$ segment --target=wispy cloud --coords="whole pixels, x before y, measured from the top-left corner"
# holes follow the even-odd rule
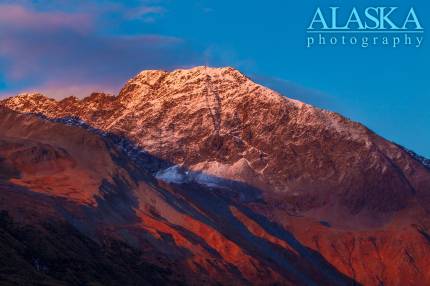
[[[6,28],[9,32],[12,30],[17,32],[21,30],[30,28],[32,30],[56,30],[64,28],[71,29],[75,31],[86,32],[91,28],[92,24],[90,15],[86,13],[76,13],[52,12],[48,12],[34,11],[30,10],[24,6],[7,4],[5,5],[0,5],[0,27],[4,30]]]
[[[158,6],[143,6],[138,8],[130,10],[125,13],[126,17],[130,19],[139,19],[139,18],[143,19],[151,17],[152,18],[156,16],[160,16],[166,13],[166,9],[164,7]]]

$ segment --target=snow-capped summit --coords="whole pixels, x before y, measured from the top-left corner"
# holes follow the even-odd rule
[[[303,210],[318,206],[342,203],[352,212],[379,210],[386,211],[405,207],[413,189],[419,192],[423,187],[423,180],[428,183],[429,178],[422,179],[422,165],[399,147],[376,135],[360,124],[352,122],[337,114],[316,108],[281,95],[256,83],[232,67],[216,68],[199,66],[189,69],[180,69],[169,72],[156,70],[143,71],[128,81],[117,96],[98,94],[79,100],[65,99],[61,101],[46,98],[41,95],[22,95],[2,101],[1,104],[17,111],[41,113],[52,118],[76,116],[98,129],[126,136],[139,147],[160,158],[198,172],[204,172],[224,178],[245,182],[263,190],[267,199],[282,197],[282,198],[313,197],[313,204],[301,203],[296,207]],[[370,202],[364,199],[369,196],[374,197]],[[393,192],[400,194],[393,196]]]

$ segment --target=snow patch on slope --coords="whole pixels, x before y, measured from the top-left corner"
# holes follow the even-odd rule
[[[166,169],[158,171],[155,175],[156,178],[167,183],[182,184],[191,182],[191,179],[187,171],[185,171],[179,166],[177,164]]]
[[[160,180],[168,183],[179,184],[192,183],[192,182],[209,187],[213,188],[220,187],[224,187],[223,180],[209,175],[201,172],[194,172],[186,170],[177,164],[166,169],[158,171],[155,175],[156,178]]]

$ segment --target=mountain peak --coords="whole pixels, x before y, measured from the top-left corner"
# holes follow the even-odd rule
[[[219,67],[221,68],[202,66],[198,66],[188,69],[177,69],[172,71],[152,70],[146,70],[139,73],[125,84],[119,94],[120,102],[128,108],[132,108],[141,103],[150,100],[154,96],[158,96],[157,100],[172,100],[171,94],[182,94],[188,91],[194,94],[202,96],[215,92],[222,93],[229,90],[237,96],[252,94],[248,91],[264,88],[253,82],[247,77],[237,70],[231,67]],[[271,90],[265,94],[275,94]]]
[[[238,80],[239,79],[249,79],[238,70],[234,68],[229,66],[225,67],[217,67],[201,66],[197,66],[189,69],[178,69],[171,72],[172,75],[191,77],[202,77],[200,76],[211,78],[222,78],[223,80],[234,79]]]
[[[137,77],[150,77],[167,74],[198,74],[202,73],[210,75],[227,74],[239,74],[244,76],[240,71],[230,66],[222,67],[200,66],[195,66],[195,67],[175,69],[171,71],[161,70],[144,70],[138,73]]]
[[[21,93],[16,96],[10,98],[16,101],[23,100],[28,100],[33,99],[37,100],[38,99],[42,99],[46,97],[42,94],[37,92],[27,92],[29,93],[23,92],[25,93]]]
[[[47,107],[54,102],[55,102],[55,100],[47,97],[40,93],[22,93],[16,96],[7,98],[2,102],[5,102],[8,107],[12,109],[28,110],[30,112],[34,112],[33,108],[38,107],[42,109],[46,108]],[[27,109],[32,109],[30,110]]]
[[[144,70],[139,73],[126,84],[126,86],[130,84],[145,85],[152,87],[157,87],[157,84],[166,79],[168,83],[174,83],[181,84],[181,83],[204,79],[205,80],[222,80],[226,81],[230,80],[235,81],[243,81],[249,79],[239,71],[231,67],[219,67],[197,66],[187,69],[177,69],[172,71],[154,70]]]
[[[197,66],[187,69],[177,69],[172,71],[172,73],[176,73],[189,74],[187,73],[193,74],[202,73],[211,76],[225,75],[230,74],[234,74],[244,76],[240,71],[230,66],[222,67],[201,66]]]

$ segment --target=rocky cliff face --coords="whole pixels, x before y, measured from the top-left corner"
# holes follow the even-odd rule
[[[20,114],[0,107],[0,169],[2,173],[0,180],[0,227],[2,231],[0,238],[0,253],[4,262],[0,266],[2,280],[23,285],[38,283],[51,283],[61,285],[80,285],[94,283],[106,285],[203,285],[230,284],[233,280],[235,285],[304,284],[342,285],[352,280],[335,269],[316,252],[299,243],[284,230],[282,239],[270,234],[274,226],[270,221],[255,222],[254,213],[219,190],[209,190],[193,182],[180,185],[170,185],[158,180],[153,173],[157,166],[168,164],[146,153],[128,148],[124,138],[100,131],[71,120],[50,120],[33,115]],[[19,274],[12,276],[2,274],[11,269]],[[232,183],[236,188],[247,191],[247,187]],[[268,240],[262,240],[259,236],[267,236]]]
[[[255,83],[235,69],[198,67],[187,70],[165,71],[144,71],[126,83],[118,96],[95,94],[83,99],[69,98],[57,101],[38,94],[24,94],[1,101],[0,105],[18,112],[40,114],[62,126],[88,124],[96,141],[110,139],[112,145],[124,150],[122,138],[136,151],[132,156],[128,147],[124,161],[140,158],[133,169],[144,170],[145,176],[133,179],[137,186],[143,181],[150,185],[158,184],[164,191],[163,199],[153,195],[136,195],[146,203],[133,205],[132,209],[147,210],[137,219],[144,221],[138,229],[152,233],[169,233],[176,245],[216,262],[198,261],[208,277],[217,277],[218,270],[234,266],[245,283],[333,283],[346,284],[355,282],[370,285],[409,283],[429,280],[427,259],[421,253],[429,252],[427,229],[430,204],[430,171],[417,157],[397,145],[385,140],[358,123],[352,122],[335,113],[324,111],[280,95]],[[43,150],[43,156],[54,158],[55,163],[32,164],[34,153],[26,159],[0,164],[0,169],[13,174],[25,166],[26,179],[10,177],[8,181],[33,191],[78,200],[82,203],[98,205],[95,199],[104,181],[95,177],[107,178],[134,171],[118,168],[100,146],[94,149],[105,155],[81,165],[90,167],[81,171],[79,160],[90,161],[94,141],[87,139],[71,152],[34,142],[23,149],[19,140],[2,144],[0,155],[10,158],[11,144],[20,150]],[[30,125],[14,127],[15,123],[3,119],[0,125],[16,138],[26,138],[36,132]],[[180,227],[199,238],[222,258],[218,261],[206,250],[196,250],[191,239],[174,229]],[[63,135],[62,144],[71,144],[66,133],[43,127],[57,145],[58,133]],[[172,194],[177,197],[174,204],[194,210],[185,217],[171,206]],[[64,186],[76,176],[83,177],[73,191]],[[271,280],[265,282],[258,270],[262,268]],[[32,182],[42,174],[46,174],[42,184]],[[193,275],[201,270],[185,265]],[[49,181],[52,193],[44,189]],[[282,249],[282,257],[278,256],[275,249]]]
[[[428,173],[422,165],[399,147],[379,137],[363,126],[345,119],[337,114],[319,109],[282,96],[253,82],[236,70],[229,68],[215,68],[197,67],[192,69],[169,72],[159,71],[144,71],[128,82],[117,97],[97,93],[83,99],[67,98],[59,102],[37,94],[14,97],[3,101],[2,105],[21,112],[41,113],[51,118],[76,116],[96,128],[129,138],[141,148],[160,158],[194,171],[248,183],[263,190],[263,196],[268,199],[274,196],[276,201],[291,201],[298,212],[328,205],[345,206],[348,212],[355,214],[364,211],[388,212],[402,209],[423,193],[430,183]]]

